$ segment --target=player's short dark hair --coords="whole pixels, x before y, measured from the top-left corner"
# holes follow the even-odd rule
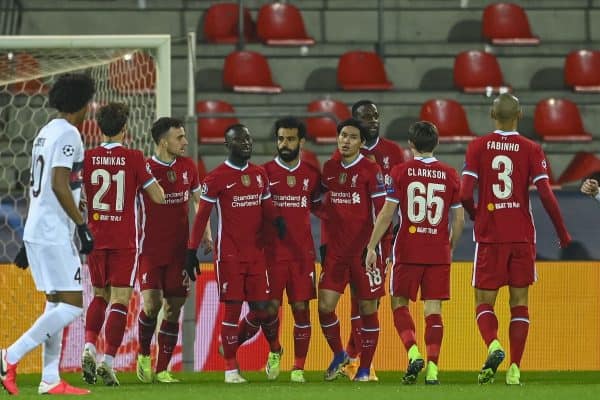
[[[172,128],[181,128],[184,126],[182,121],[178,119],[169,117],[161,117],[152,124],[151,130],[151,134],[153,139],[156,144],[158,144],[163,136],[165,134]]]
[[[276,139],[278,135],[278,131],[280,128],[293,129],[297,129],[298,133],[298,138],[301,139],[306,138],[306,127],[304,123],[300,119],[291,116],[287,117],[281,118],[276,121],[274,125],[274,135]]]
[[[352,116],[356,118],[358,109],[362,106],[369,105],[374,105],[376,104],[372,101],[367,99],[362,99],[364,100],[360,100],[353,104],[351,110]]]
[[[80,110],[87,105],[92,98],[95,92],[95,83],[94,79],[87,75],[82,73],[68,73],[59,76],[49,92],[49,106],[56,109],[60,112],[67,113],[74,113]]]
[[[229,126],[224,130],[224,135],[225,135],[231,130],[235,131],[241,129],[247,129],[249,128],[245,125],[240,123],[236,123]]]
[[[361,141],[365,141],[369,138],[369,134],[367,129],[362,122],[354,118],[350,118],[340,122],[337,126],[337,132],[338,136],[340,135],[343,128],[347,126],[351,126],[356,128],[359,130],[360,134]]]
[[[124,103],[113,102],[101,107],[97,114],[96,119],[101,130],[104,135],[111,137],[118,135],[126,124],[130,113],[128,105]]]
[[[436,126],[432,123],[428,121],[421,121],[413,123],[409,128],[408,133],[408,138],[413,144],[418,152],[432,152],[438,144],[438,131]]]

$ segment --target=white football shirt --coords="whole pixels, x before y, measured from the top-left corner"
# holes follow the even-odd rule
[[[51,121],[42,128],[34,140],[31,163],[30,198],[30,203],[24,231],[24,240],[33,243],[53,245],[64,245],[72,242],[75,228],[75,224],[62,208],[52,189],[52,169],[56,167],[63,167],[71,169],[70,185],[75,203],[79,205],[81,190],[84,153],[82,140],[77,128],[64,119],[57,118]]]

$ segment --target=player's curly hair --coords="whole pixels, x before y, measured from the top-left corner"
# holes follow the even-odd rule
[[[428,121],[420,121],[414,123],[409,127],[408,134],[408,139],[415,147],[418,152],[423,153],[432,152],[438,144],[438,131],[436,126],[432,123]]]
[[[168,117],[161,117],[152,124],[151,130],[151,134],[155,144],[159,144],[161,138],[165,134],[172,128],[180,128],[184,127],[183,122],[179,119]]]
[[[113,102],[102,107],[98,112],[96,118],[99,126],[103,134],[109,137],[117,136],[123,129],[128,119],[130,112],[128,105],[124,103]]]
[[[95,92],[95,80],[88,75],[81,73],[69,73],[60,75],[50,90],[49,95],[49,103],[50,107],[54,108],[63,113],[74,113],[80,110],[86,106],[92,98]]]
[[[367,129],[363,123],[357,119],[353,118],[349,118],[341,122],[337,125],[337,133],[339,137],[343,128],[347,126],[351,126],[356,128],[359,130],[360,134],[361,141],[366,141],[369,137],[369,133]]]
[[[287,117],[281,118],[276,121],[274,125],[273,132],[275,138],[277,138],[279,128],[290,129],[298,129],[298,138],[301,139],[306,138],[306,127],[304,123],[299,119],[294,117],[289,116]]]

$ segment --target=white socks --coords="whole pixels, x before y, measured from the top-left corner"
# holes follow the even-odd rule
[[[7,361],[11,364],[16,364],[28,353],[36,347],[50,339],[58,334],[62,337],[62,330],[76,318],[82,314],[83,309],[66,303],[55,303],[54,307],[47,305],[45,311],[23,335],[7,349]],[[51,339],[50,348],[56,351]],[[57,345],[60,359],[60,340]]]
[[[60,381],[59,370],[63,333],[63,329],[60,330],[49,338],[42,344],[43,349],[42,354],[42,361],[43,367],[41,380],[50,384],[56,383]],[[46,313],[57,307],[59,303],[46,302],[46,307],[44,313]]]

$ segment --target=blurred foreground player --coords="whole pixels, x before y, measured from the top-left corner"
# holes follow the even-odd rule
[[[476,243],[472,283],[475,288],[476,320],[482,337],[488,349],[487,358],[478,376],[478,383],[485,384],[493,382],[496,370],[505,357],[504,349],[498,340],[498,319],[493,311],[498,291],[502,286],[509,286],[509,304],[511,311],[511,319],[509,327],[510,351],[510,365],[506,375],[506,383],[510,385],[520,385],[520,365],[529,329],[528,289],[537,279],[535,267],[536,250],[535,245],[535,230],[530,206],[529,187],[532,183],[536,186],[543,205],[553,224],[558,236],[560,247],[565,248],[571,241],[555,197],[550,187],[545,156],[540,146],[517,133],[517,125],[522,113],[518,98],[505,92],[494,100],[491,113],[496,128],[494,132],[478,138],[469,144],[462,176],[461,199],[465,209],[474,223],[474,239]],[[478,202],[475,206],[473,193],[476,186],[478,190]]]

